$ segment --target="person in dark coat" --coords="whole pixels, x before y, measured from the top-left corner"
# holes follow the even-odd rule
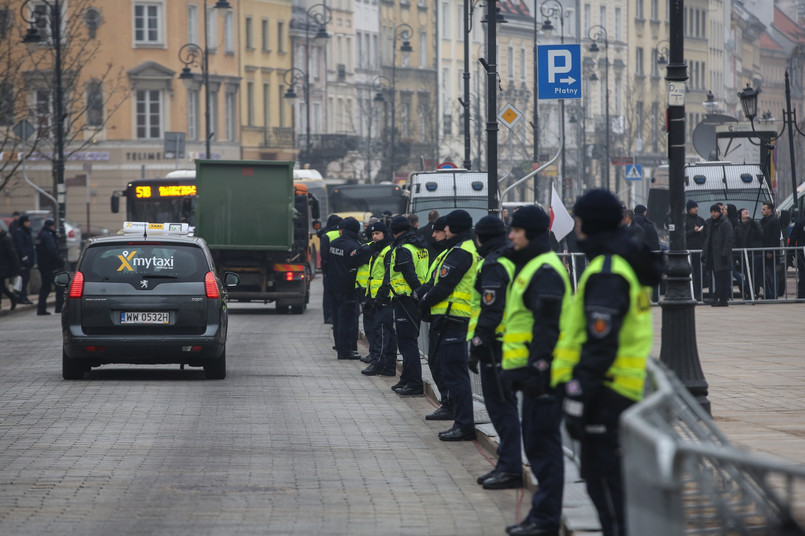
[[[434,224],[440,217],[438,211],[433,210],[428,213],[428,223],[418,229],[418,233],[423,237],[426,243],[431,261],[439,254],[434,247],[435,240],[433,236]]]
[[[360,229],[360,223],[354,218],[343,219],[339,224],[341,236],[331,241],[329,247],[327,266],[328,282],[334,300],[333,304],[334,308],[333,312],[335,343],[338,359],[360,359],[357,349],[358,327],[358,319],[357,294],[355,282],[358,267],[366,261],[367,257],[356,254],[362,244],[358,236]]]
[[[4,227],[0,226],[0,299],[4,293],[9,299],[11,304],[10,309],[13,310],[17,304],[17,297],[9,289],[6,285],[6,279],[16,278],[20,271],[20,262],[12,239],[8,232]]]
[[[797,272],[797,298],[805,298],[805,252],[802,251],[805,249],[805,215],[794,223],[790,236],[789,245],[798,248],[796,252]]]
[[[34,241],[30,227],[31,225],[29,216],[24,214],[19,218],[19,223],[13,234],[14,244],[18,255],[20,259],[20,274],[22,278],[22,287],[18,295],[18,303],[22,304],[31,305],[32,303],[29,299],[27,293],[31,270],[35,264],[35,254]]]
[[[323,305],[324,323],[329,324],[333,324],[333,312],[334,306],[331,292],[329,291],[327,275],[327,261],[330,241],[341,236],[338,227],[343,218],[335,214],[331,214],[327,219],[326,226],[319,230],[317,234],[320,240],[320,246],[319,250],[320,256],[320,267],[322,274],[323,296],[322,307]]]
[[[777,248],[781,247],[781,227],[780,222],[775,212],[774,203],[768,202],[763,204],[761,211],[762,217],[760,222],[762,231],[762,247]],[[763,277],[764,299],[776,299],[778,295],[782,294],[780,286],[784,285],[784,278],[782,282],[778,275],[779,264],[777,258],[779,254],[776,250],[771,251],[764,251],[764,272]]]
[[[704,241],[704,234],[705,220],[698,215],[698,205],[695,200],[689,199],[686,204],[687,211],[685,220],[686,240],[686,246],[690,252],[690,261],[692,270],[693,288],[693,292],[694,298],[698,301],[702,301],[702,273],[701,258]]]
[[[705,267],[713,272],[714,286],[711,306],[728,306],[732,267],[732,252],[734,241],[734,235],[732,226],[726,218],[719,205],[712,205],[710,209],[711,220],[705,229],[705,233],[702,257]]]
[[[634,223],[640,226],[644,232],[644,239],[646,243],[651,251],[659,251],[660,249],[659,239],[657,230],[654,224],[647,216],[647,209],[645,205],[639,204],[635,206],[634,213]]]
[[[54,274],[64,268],[64,261],[60,253],[57,234],[54,220],[47,218],[36,239],[36,256],[41,279],[41,285],[37,307],[37,315],[49,315],[46,304],[48,296],[52,288]],[[56,296],[55,312],[60,314],[64,300],[64,287],[56,287]]]
[[[754,248],[758,248],[762,247],[762,230],[759,223],[755,221],[750,217],[749,210],[745,208],[739,211],[739,221],[735,231],[735,249]],[[740,261],[743,266],[747,257],[749,260],[749,266],[744,266],[743,271],[746,275],[747,281],[750,277],[754,282],[754,297],[758,294],[762,279],[762,253],[755,251],[749,251],[745,258],[742,254]],[[744,299],[751,299],[752,295],[750,292],[749,285],[745,284],[743,288]]]

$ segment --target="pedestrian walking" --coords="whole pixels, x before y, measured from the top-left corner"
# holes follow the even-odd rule
[[[426,241],[412,228],[408,219],[403,216],[397,216],[391,220],[390,228],[394,239],[391,256],[389,281],[398,349],[403,359],[400,377],[400,386],[396,391],[399,396],[418,396],[423,394],[422,372],[418,344],[418,338],[420,330],[420,314],[417,301],[413,296],[414,292],[422,286],[428,276],[429,258]]]
[[[762,247],[762,230],[759,223],[752,219],[747,208],[743,208],[738,212],[739,216],[738,225],[734,228],[735,249],[753,249]],[[748,300],[752,298],[750,291],[749,281],[753,282],[754,297],[757,297],[759,290],[762,285],[763,261],[763,254],[758,251],[747,251],[745,257],[741,255],[740,264],[745,275],[742,291],[744,299]],[[744,259],[748,259],[747,265]]]
[[[27,294],[31,271],[35,263],[35,253],[34,240],[32,235],[30,217],[26,214],[22,214],[19,219],[18,225],[13,234],[14,243],[20,262],[21,289],[18,294],[18,303],[28,305],[32,304]]]
[[[509,248],[506,238],[506,228],[497,216],[489,215],[480,219],[475,227],[479,255],[485,259],[480,265],[474,288],[480,297],[479,315],[474,333],[470,333],[469,369],[480,376],[485,406],[499,439],[497,462],[493,470],[476,479],[485,489],[513,489],[523,487],[520,423],[516,398],[510,383],[501,373],[504,310],[506,306],[506,290],[514,274],[514,263],[502,256]]]
[[[557,254],[551,251],[549,237],[550,218],[538,206],[524,207],[513,216],[509,237],[514,247],[506,255],[506,261],[511,263],[515,275],[508,288],[504,318],[503,351],[503,377],[510,382],[514,390],[523,392],[522,405],[522,436],[526,456],[539,487],[532,497],[532,505],[528,514],[520,523],[506,527],[510,535],[530,536],[558,536],[560,527],[564,481],[564,464],[560,428],[562,414],[560,400],[550,385],[553,351],[559,336],[562,313],[566,319],[570,305],[572,292],[568,273]]]
[[[726,307],[730,296],[732,267],[732,252],[734,241],[734,234],[732,226],[723,213],[719,205],[715,204],[710,207],[711,220],[705,228],[705,233],[702,258],[706,270],[713,272],[713,285],[711,293],[711,307]]]
[[[11,311],[15,309],[17,304],[17,296],[6,286],[6,280],[15,278],[20,272],[20,261],[12,238],[6,228],[4,221],[0,225],[0,300],[3,294],[9,298]]]
[[[467,336],[472,309],[474,285],[479,257],[471,235],[472,218],[468,212],[460,209],[449,213],[446,217],[447,252],[436,267],[432,286],[421,290],[420,307],[430,309],[431,319],[430,343],[434,348],[434,357],[437,361],[449,402],[454,414],[454,423],[451,428],[440,433],[439,438],[444,441],[456,441],[473,440],[475,436],[471,387],[467,365],[468,353]]]
[[[333,300],[333,325],[337,358],[345,360],[360,359],[357,349],[358,323],[357,292],[355,286],[357,267],[364,261],[356,254],[361,245],[358,236],[360,229],[360,223],[354,218],[349,217],[343,220],[338,224],[341,235],[329,243],[329,247],[327,264],[328,282]]]
[[[693,296],[696,301],[702,301],[702,272],[701,259],[704,240],[704,232],[705,222],[703,218],[698,215],[698,203],[692,199],[688,199],[686,203],[686,215],[685,219],[686,241],[686,246],[690,253],[690,260],[692,272],[693,290]]]
[[[561,320],[562,326],[551,369],[551,385],[564,396],[563,409],[565,425],[570,436],[581,442],[581,473],[597,513],[604,536],[622,536],[626,534],[619,427],[621,413],[643,397],[646,361],[652,346],[651,288],[659,283],[663,270],[662,257],[644,245],[634,244],[618,226],[621,216],[620,203],[610,192],[598,189],[588,192],[579,199],[573,210],[579,244],[590,261],[580,280],[576,295]]]
[[[38,268],[41,278],[41,284],[37,307],[37,315],[47,315],[51,314],[47,309],[47,299],[53,285],[53,277],[56,272],[63,269],[64,263],[59,247],[54,219],[47,219],[37,237],[35,247]],[[56,287],[56,295],[55,312],[60,314],[64,301],[64,287]]]
[[[390,254],[392,242],[385,224],[381,222],[370,224],[369,229],[372,235],[373,243],[366,247],[372,250],[369,266],[368,293],[363,310],[365,331],[368,323],[372,328],[366,334],[370,347],[370,354],[371,360],[368,366],[360,372],[365,375],[396,376],[396,363],[397,345],[393,319],[393,315],[388,294]],[[367,315],[371,319],[367,322]]]

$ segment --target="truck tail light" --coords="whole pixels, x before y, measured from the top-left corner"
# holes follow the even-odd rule
[[[205,277],[205,290],[207,298],[218,299],[220,295],[216,278],[214,272],[208,272]]]
[[[84,282],[84,277],[82,272],[78,271],[74,275],[70,287],[68,296],[71,298],[81,298],[83,294]]]
[[[289,272],[291,271],[287,272],[286,273],[286,278],[285,276],[286,281],[293,281],[294,276],[294,272]]]

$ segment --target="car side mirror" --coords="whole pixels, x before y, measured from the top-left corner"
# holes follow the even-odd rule
[[[111,206],[111,212],[115,214],[119,212],[120,206],[120,197],[116,195],[113,195],[110,200]]]
[[[224,277],[225,287],[236,287],[239,283],[239,277],[236,273],[232,272],[225,272]]]
[[[67,287],[70,282],[70,273],[65,271],[55,274],[54,279],[54,284],[59,287]]]

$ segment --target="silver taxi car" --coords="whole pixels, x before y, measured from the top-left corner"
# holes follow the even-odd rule
[[[55,284],[67,288],[62,315],[63,346],[62,375],[65,380],[81,379],[90,368],[113,363],[138,364],[177,364],[203,368],[207,379],[223,379],[226,375],[227,302],[226,289],[238,285],[237,273],[224,272],[222,282],[217,275],[209,249],[202,238],[189,236],[187,224],[124,222],[124,234],[90,239],[80,257],[73,275],[63,271],[55,276]]]

